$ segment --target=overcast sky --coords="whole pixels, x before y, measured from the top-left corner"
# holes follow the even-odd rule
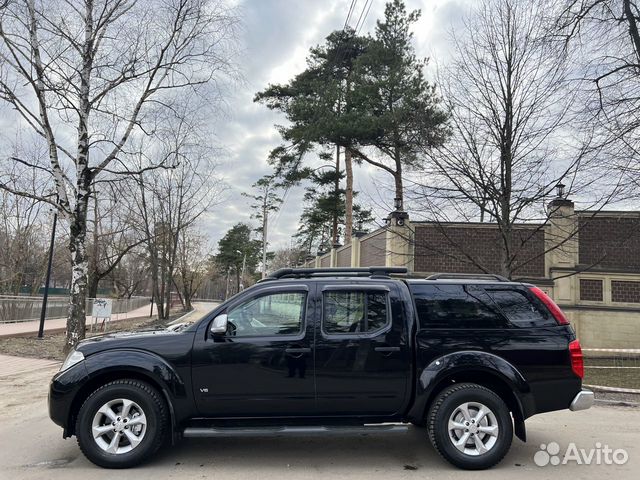
[[[320,44],[331,31],[342,28],[352,0],[238,0],[244,24],[241,34],[243,53],[239,63],[246,81],[242,87],[236,88],[229,102],[227,118],[214,121],[218,139],[227,152],[219,168],[220,173],[231,188],[227,200],[203,219],[202,227],[209,233],[213,245],[234,224],[241,221],[249,222],[250,213],[247,199],[240,194],[250,191],[250,187],[258,178],[271,172],[266,160],[270,150],[279,144],[280,138],[273,124],[284,123],[283,117],[252,101],[254,94],[271,83],[284,83],[305,68],[305,60],[310,47]],[[456,24],[472,0],[406,0],[408,10],[421,9],[422,16],[414,29],[417,56],[444,59],[447,53],[447,32]],[[276,214],[268,236],[272,248],[288,245],[291,235],[295,233],[302,208],[303,186],[289,191],[280,213]],[[377,206],[377,217],[386,214],[383,203],[392,201],[383,186],[388,182],[384,174],[362,166],[355,171],[355,188],[360,192],[358,201]],[[385,0],[373,0],[361,32],[373,32],[376,20],[383,17]],[[368,0],[357,0],[350,25],[355,26]]]

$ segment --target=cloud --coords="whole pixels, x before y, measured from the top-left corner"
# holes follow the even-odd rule
[[[239,60],[245,80],[242,85],[237,87],[229,101],[229,115],[214,122],[215,136],[228,152],[218,170],[231,188],[228,200],[204,218],[202,224],[214,244],[237,222],[250,222],[250,211],[247,198],[242,196],[242,192],[249,192],[254,182],[271,171],[266,159],[270,151],[281,142],[274,125],[284,123],[284,117],[252,101],[256,92],[263,89],[270,83],[284,83],[305,68],[309,48],[321,43],[331,31],[342,28],[351,2],[347,0],[238,0],[238,6],[242,14],[244,24],[241,35],[241,48],[244,54]],[[447,50],[445,35],[448,25],[458,19],[471,0],[407,0],[407,9],[422,9],[423,16],[414,28],[418,56],[433,56]],[[272,220],[269,237],[272,248],[289,244],[291,235],[295,233],[302,208],[303,186],[289,190],[282,209]],[[379,188],[389,184],[389,176],[370,167],[364,166],[355,169],[356,189],[360,190],[359,201],[375,208],[377,217],[383,216],[390,203],[384,199],[386,193]],[[374,0],[360,33],[373,32],[376,20],[383,17],[385,0]],[[350,24],[355,25],[367,0],[358,0]]]

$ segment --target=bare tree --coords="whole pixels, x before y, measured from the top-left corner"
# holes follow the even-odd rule
[[[0,292],[15,295],[19,294],[23,287],[28,287],[31,293],[37,293],[42,283],[46,269],[48,240],[48,231],[46,223],[48,210],[44,204],[34,199],[15,196],[5,191],[0,191],[0,246]],[[34,179],[21,177],[21,182],[25,188],[29,188],[33,185]],[[32,184],[27,187],[26,183]]]
[[[231,71],[229,48],[237,18],[222,0],[169,0],[151,3],[139,0],[1,0],[0,17],[0,98],[13,108],[21,125],[29,126],[41,137],[48,150],[47,162],[32,163],[16,156],[12,161],[47,173],[55,186],[57,198],[21,191],[4,178],[0,178],[0,187],[15,194],[35,197],[56,207],[69,224],[69,249],[71,253],[72,273],[66,349],[71,349],[85,334],[85,301],[87,285],[87,259],[86,244],[88,203],[94,184],[105,174],[130,175],[135,173],[122,153],[132,136],[150,134],[148,121],[151,110],[171,110],[177,92],[211,83]],[[146,166],[146,170],[157,168],[157,164]]]
[[[119,298],[130,298],[135,294],[142,294],[150,291],[149,278],[149,263],[146,257],[146,251],[144,247],[140,246],[131,250],[112,270],[107,277],[112,282],[114,290]]]
[[[621,174],[628,193],[637,197],[640,193],[640,120],[638,113],[640,106],[640,11],[637,0],[571,0],[566,2],[556,21],[556,35],[560,36],[569,53],[579,59],[579,70],[586,81],[584,109],[584,122],[595,126],[598,134],[597,140],[603,148],[603,160]]]
[[[295,267],[302,263],[306,258],[306,252],[297,246],[292,246],[290,247],[284,247],[274,250],[271,261],[269,271],[273,272],[281,268],[290,268]]]
[[[136,179],[136,188],[131,191],[132,217],[137,218],[134,223],[140,231],[140,236],[145,239],[152,282],[153,296],[157,304],[159,319],[168,318],[171,302],[171,292],[178,251],[178,244],[184,230],[192,226],[203,215],[221,201],[224,188],[222,183],[215,175],[215,151],[208,147],[202,128],[204,121],[198,107],[186,100],[179,108],[174,109],[171,116],[165,117],[162,131],[153,142],[140,144],[137,150],[135,163],[140,172]],[[172,167],[158,172],[144,167],[150,164],[164,164]]]
[[[88,286],[87,291],[89,298],[96,298],[100,282],[108,277],[128,253],[146,241],[145,237],[133,227],[133,219],[128,208],[124,207],[121,191],[123,187],[123,181],[106,181],[97,186],[100,190],[94,190],[92,206],[88,219],[89,224],[88,261]]]
[[[481,0],[476,9],[465,18],[463,28],[452,33],[453,59],[439,71],[440,84],[451,114],[450,120],[451,136],[447,143],[430,155],[430,164],[413,189],[424,210],[437,220],[493,221],[499,231],[502,274],[509,277],[527,261],[520,254],[535,235],[535,228],[524,236],[513,230],[516,223],[535,220],[545,222],[544,208],[559,183],[567,184],[566,194],[578,195],[589,189],[590,197],[597,196],[590,174],[591,160],[595,152],[590,148],[590,131],[578,133],[571,128],[578,89],[569,82],[571,70],[561,48],[548,40],[548,1]],[[462,250],[459,255],[481,270],[487,268]],[[591,203],[602,204],[605,197]]]
[[[211,250],[208,246],[204,235],[192,228],[188,228],[181,231],[177,248],[176,263],[176,272],[173,278],[176,289],[185,310],[192,310],[192,299],[198,292],[207,278],[208,270],[210,262]]]

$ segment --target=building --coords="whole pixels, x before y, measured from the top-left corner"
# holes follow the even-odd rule
[[[526,223],[515,225],[513,239],[512,278],[533,283],[547,292],[564,310],[579,335],[583,347],[593,349],[640,348],[640,212],[616,211],[576,211],[573,201],[558,197],[549,204],[549,217],[545,223]],[[387,226],[365,235],[355,235],[351,243],[309,260],[305,265],[320,267],[373,266],[377,265],[406,266],[414,277],[443,272],[466,273],[500,272],[502,249],[497,248],[502,237],[496,223],[459,223],[411,222],[406,212],[393,212],[389,217]]]

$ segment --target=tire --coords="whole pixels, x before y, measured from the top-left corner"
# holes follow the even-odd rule
[[[143,462],[155,453],[163,443],[167,433],[169,418],[166,404],[160,393],[150,385],[142,381],[131,379],[123,379],[110,382],[97,389],[87,397],[80,409],[77,417],[75,430],[78,444],[82,452],[92,463],[105,468],[128,468]]]
[[[494,392],[480,385],[471,383],[460,383],[446,388],[435,398],[427,415],[427,423],[430,440],[437,452],[446,460],[457,467],[468,470],[478,470],[490,468],[502,460],[510,448],[513,436],[513,425],[508,407]],[[449,429],[451,419],[453,428]],[[485,413],[477,418],[481,411]],[[455,426],[463,427],[456,430]],[[475,421],[479,421],[479,428]]]

